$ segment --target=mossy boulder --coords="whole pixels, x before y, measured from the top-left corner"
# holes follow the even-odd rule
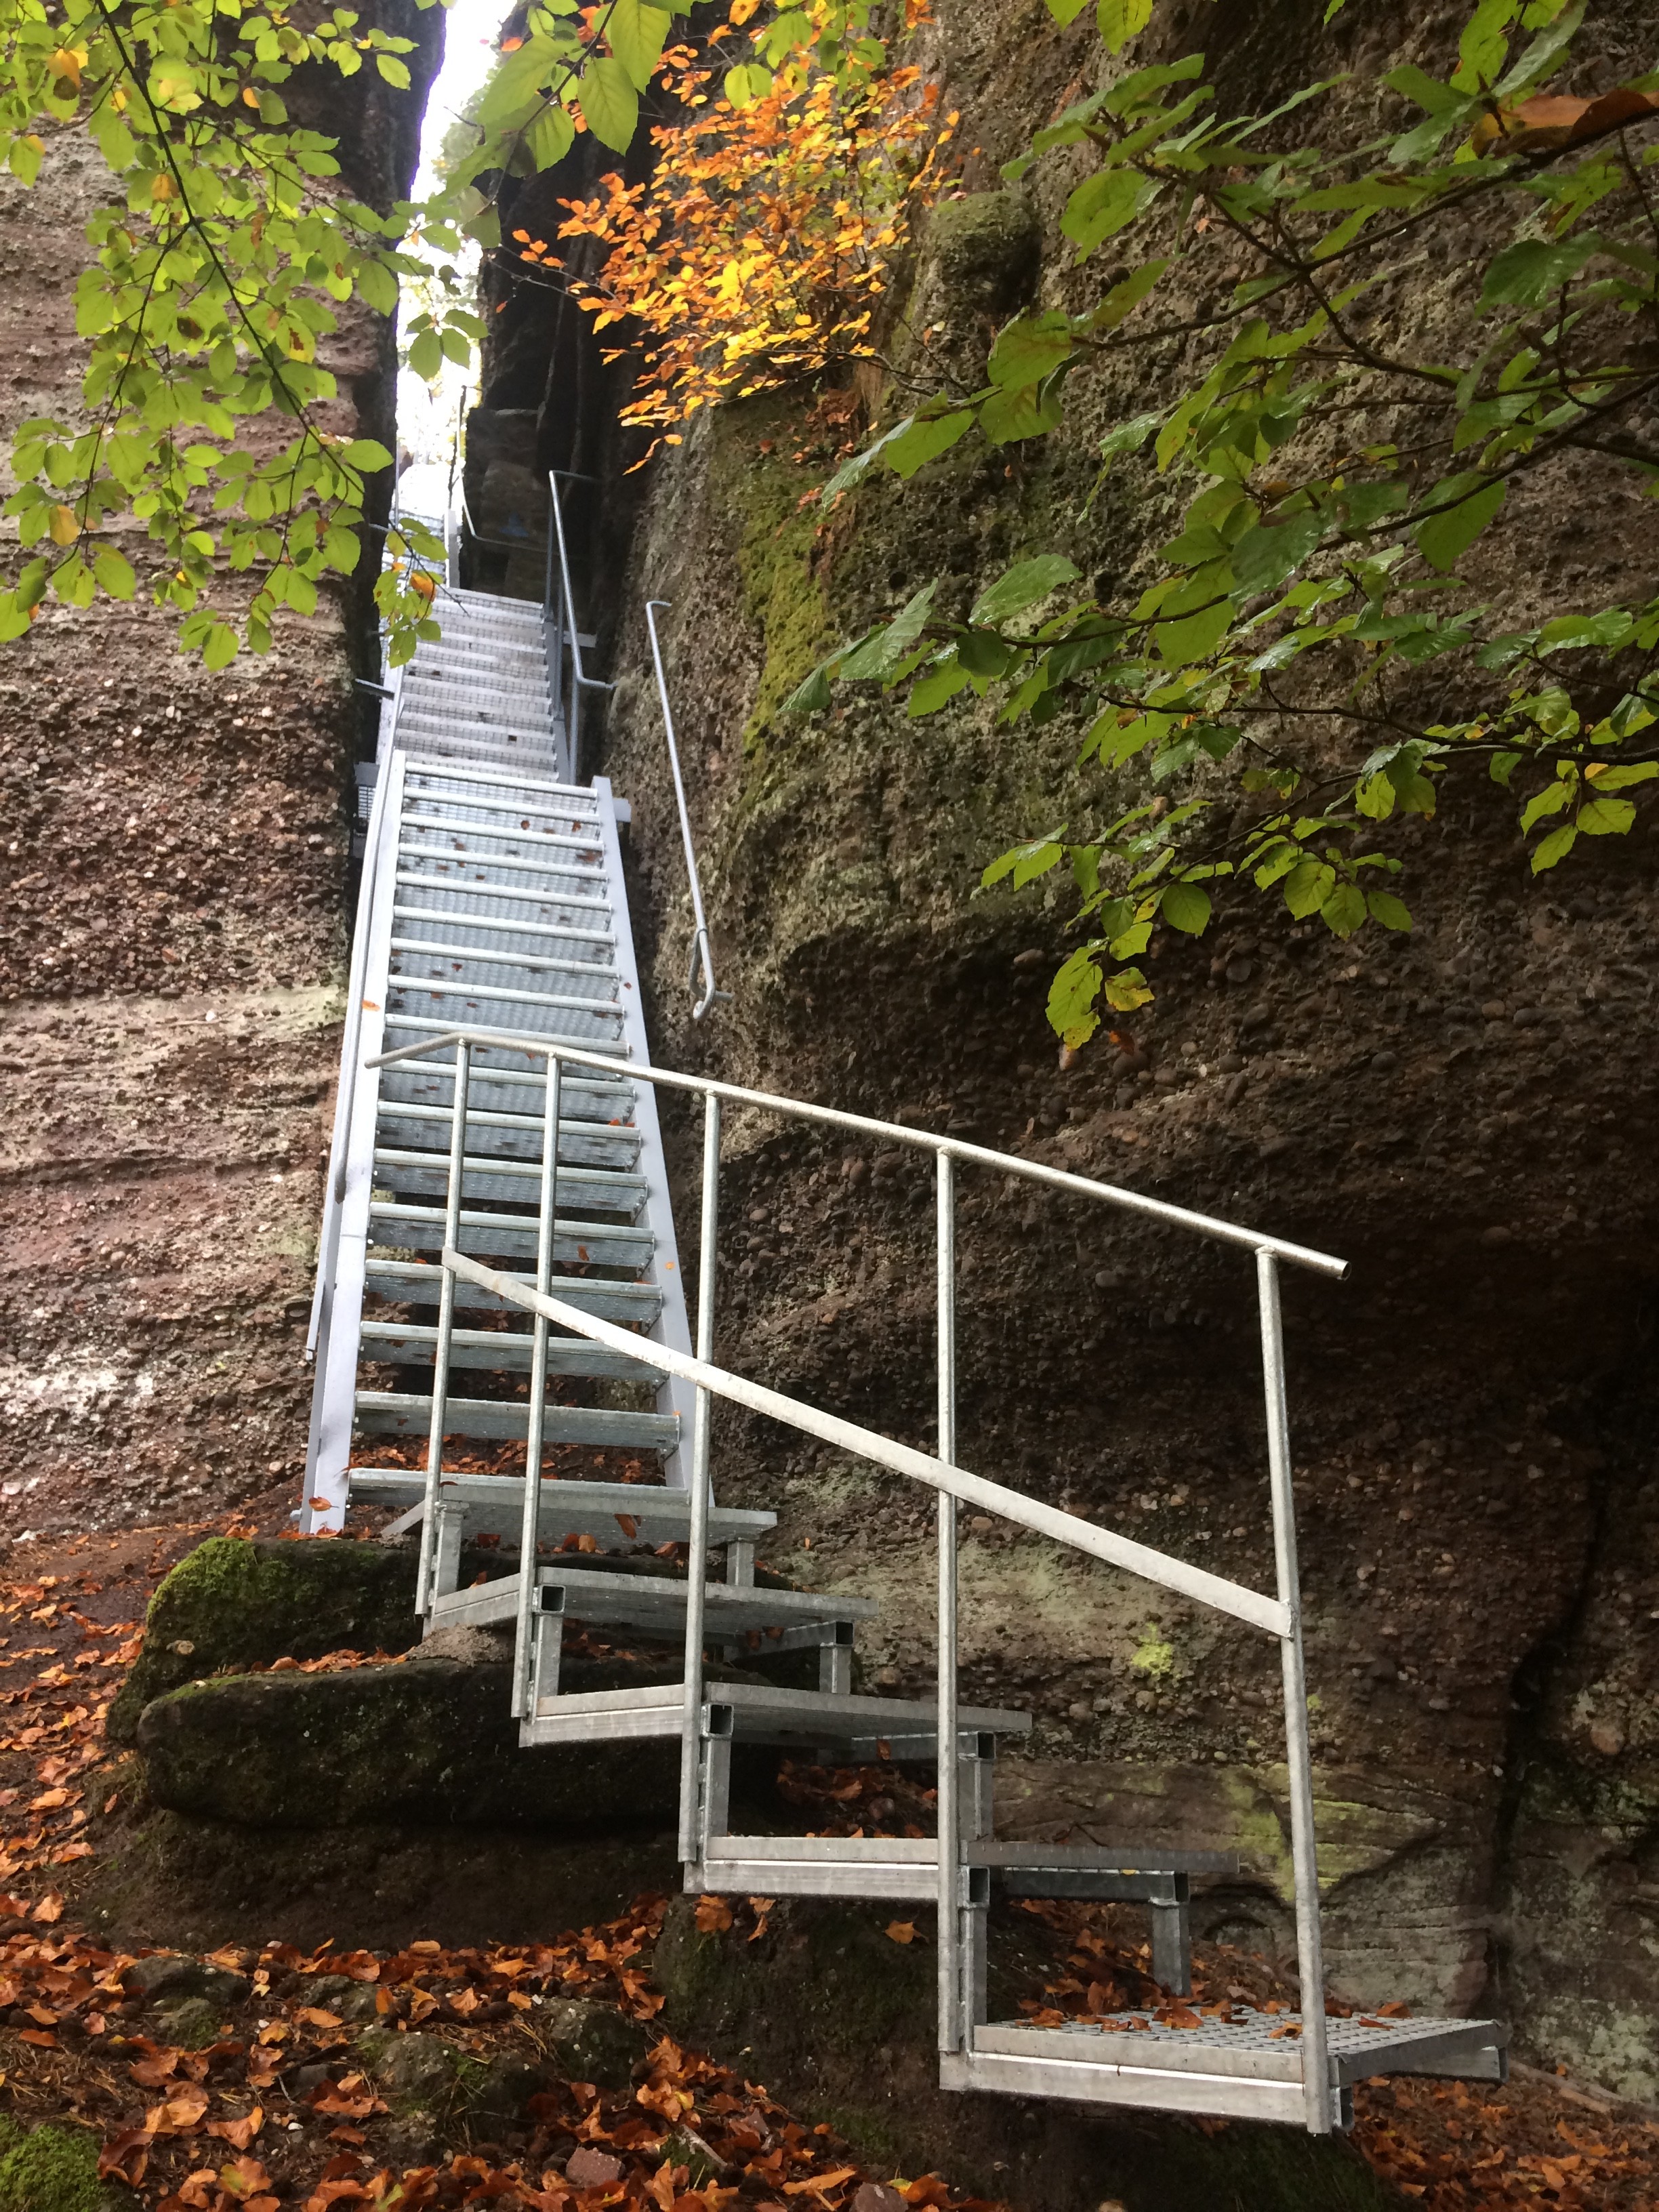
[[[526,1824],[588,1830],[672,1817],[678,1784],[678,1741],[644,1741],[523,1749],[510,1711],[511,1668],[422,1659],[313,1674],[294,1672],[228,1677],[188,1685],[147,1705],[137,1735],[152,1800],[178,1813],[249,1826],[333,1828],[361,1821],[477,1825]]]
[[[137,2212],[137,2198],[120,2184],[99,2177],[98,2145],[95,2136],[80,2130],[46,2126],[26,2132],[8,2118],[0,2118],[0,2212]]]
[[[186,1556],[158,1586],[148,1607],[142,1652],[112,1703],[106,1728],[112,1741],[135,1741],[139,1716],[149,1702],[192,1680],[290,1656],[303,1659],[342,1648],[399,1652],[414,1642],[419,1629],[413,1610],[414,1559],[411,1552],[354,1541],[212,1538]]]
[[[1011,188],[939,202],[932,211],[927,242],[941,289],[951,304],[971,310],[1000,314],[1010,312],[1030,297],[1042,266],[1042,230],[1036,208],[1023,190]]]

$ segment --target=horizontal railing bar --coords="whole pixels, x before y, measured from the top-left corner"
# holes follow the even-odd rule
[[[861,1132],[1118,1206],[1151,1218],[1255,1252],[1264,1253],[1340,1280],[1346,1275],[1349,1263],[1329,1255],[1107,1183],[951,1138],[678,1072],[623,1064],[605,1055],[561,1045],[556,1048],[561,1060],[656,1085],[708,1095],[790,1116]],[[500,1034],[479,1028],[459,1028],[429,1040],[423,1050],[465,1041],[477,1046],[525,1051],[532,1057],[549,1049],[525,1035]],[[411,1047],[364,1063],[382,1066]]]
[[[592,1317],[446,1246],[441,1254],[443,1268],[510,1302],[671,1374],[957,1498],[1283,1638],[1291,1632],[1292,1616],[1288,1606],[1133,1541],[703,1361]]]

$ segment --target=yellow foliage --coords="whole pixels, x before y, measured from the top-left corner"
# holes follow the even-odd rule
[[[658,155],[652,179],[633,186],[609,173],[591,201],[568,200],[560,239],[594,237],[612,248],[596,280],[572,279],[572,290],[598,331],[632,319],[641,369],[622,420],[635,426],[667,426],[723,398],[760,392],[836,361],[871,356],[872,313],[915,217],[945,182],[940,159],[957,117],[939,112],[939,91],[912,66],[887,70],[848,88],[816,67],[806,40],[776,70],[769,92],[739,108],[706,90],[714,76],[684,46],[665,56],[665,82],[689,112],[686,120],[652,131]],[[518,232],[520,258],[536,266],[559,266],[546,241]],[[711,47],[756,12],[750,0],[736,0]],[[913,0],[909,18],[921,21],[926,8]]]

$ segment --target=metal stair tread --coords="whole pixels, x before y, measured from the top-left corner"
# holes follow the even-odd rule
[[[545,1351],[549,1374],[653,1382],[656,1371],[644,1363],[576,1335],[550,1335]],[[526,1374],[531,1370],[532,1344],[532,1336],[456,1328],[452,1333],[451,1362],[454,1366],[484,1366],[504,1373]],[[364,1358],[390,1364],[430,1364],[434,1359],[438,1331],[434,1326],[368,1320],[360,1331]]]
[[[544,1478],[538,1487],[538,1528],[551,1524],[566,1533],[624,1535],[618,1524],[619,1515],[634,1521],[640,1534],[625,1540],[646,1543],[684,1537],[691,1519],[688,1493],[658,1484],[631,1484]],[[497,1518],[517,1536],[522,1510],[524,1477],[446,1474],[440,1486],[445,1498],[465,1507],[486,1529],[490,1518]],[[352,1468],[352,1490],[423,1510],[425,1479],[423,1469]],[[709,1542],[717,1547],[733,1541],[755,1542],[775,1527],[776,1515],[769,1511],[710,1506],[708,1520]]]
[[[551,1008],[614,1027],[623,1019],[624,1010],[614,1002],[584,999],[576,994],[536,992],[428,975],[410,974],[394,969],[388,981],[391,993],[419,997],[455,997],[507,1006]]]
[[[560,1296],[566,1304],[625,1325],[654,1322],[661,1309],[662,1293],[655,1285],[627,1281],[560,1279]],[[406,1304],[437,1304],[442,1269],[435,1263],[386,1259],[370,1252],[366,1267],[367,1287],[392,1302]],[[457,1306],[490,1310],[503,1310],[503,1302],[490,1291],[468,1285],[457,1292]],[[532,1284],[532,1276],[517,1273],[515,1279]]]
[[[524,827],[503,827],[471,822],[447,814],[434,815],[415,813],[406,809],[403,817],[404,824],[427,830],[446,830],[495,841],[578,851],[599,858],[602,848],[597,836],[580,831],[544,831]]]
[[[437,922],[500,935],[514,931],[539,936],[602,945],[614,951],[615,939],[610,932],[563,925],[472,915],[461,908],[423,908],[396,901],[392,909],[394,919]],[[570,962],[572,971],[611,975],[617,972],[612,963]],[[447,887],[437,886],[441,896]],[[475,896],[452,892],[447,895]]]
[[[558,1141],[559,1169],[579,1164],[609,1167],[613,1172],[629,1173],[637,1159],[641,1139],[637,1129],[606,1121],[561,1120]],[[469,1158],[483,1161],[512,1159],[540,1162],[543,1128],[538,1117],[471,1109],[468,1115]],[[392,1140],[409,1144],[450,1121],[448,1108],[416,1102],[384,1102],[377,1120],[377,1131]]]
[[[550,1399],[544,1409],[544,1440],[550,1443],[569,1443],[623,1449],[675,1450],[681,1438],[678,1416],[573,1407]],[[509,1441],[527,1437],[530,1408],[525,1401],[465,1398],[450,1392],[444,1401],[444,1434]],[[431,1395],[380,1392],[360,1389],[356,1395],[359,1428],[370,1434],[427,1436],[431,1426]]]
[[[574,1190],[592,1205],[615,1200],[605,1210],[635,1216],[643,1204],[649,1187],[642,1176],[608,1170],[570,1165],[561,1160],[557,1169],[558,1189],[562,1199]],[[463,1197],[474,1179],[505,1184],[510,1195],[532,1197],[543,1173],[538,1154],[535,1161],[485,1161],[469,1152],[463,1163]],[[377,1145],[374,1155],[375,1165],[436,1176],[447,1185],[449,1164],[447,1156]],[[502,1194],[475,1190],[473,1195]]]
[[[1173,2025],[1141,2008],[1108,2016],[1121,2026],[1083,2021],[1038,2025],[1027,2021],[996,2022],[974,2029],[973,2052],[997,2056],[1050,2056],[1086,2063],[1297,2083],[1304,2079],[1297,2013],[1267,2014],[1239,2005],[1232,2021],[1206,2017],[1191,2000],[1181,2000],[1183,2008],[1200,2020],[1196,2028]],[[1363,2014],[1350,2018],[1327,2016],[1326,2031],[1334,2075],[1344,2083],[1388,2072],[1418,2070],[1411,2061],[1506,2047],[1508,2032],[1494,2020],[1410,2017],[1381,2021]]]
[[[569,1621],[682,1632],[689,1587],[684,1579],[611,1572],[561,1563],[538,1565],[538,1588],[564,1592],[563,1617]],[[872,1601],[833,1599],[823,1594],[708,1579],[703,1587],[709,1641],[739,1638],[772,1627],[801,1629],[875,1617],[878,1608]],[[435,1602],[434,1616],[448,1620],[464,1618],[475,1625],[514,1617],[520,1585],[517,1572],[490,1583],[454,1591]]]

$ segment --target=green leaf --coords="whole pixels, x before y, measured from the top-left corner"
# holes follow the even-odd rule
[[[544,172],[562,160],[575,139],[574,119],[562,106],[549,104],[538,112],[525,131],[524,143],[538,171]],[[476,227],[470,232],[483,243],[500,244],[499,211],[493,208],[483,211],[495,218],[495,237],[486,239]]]
[[[1648,762],[1623,767],[1613,767],[1601,770],[1593,768],[1588,771],[1586,780],[1595,795],[1628,787],[1659,776],[1659,763]]]
[[[1577,779],[1566,778],[1549,783],[1527,804],[1521,817],[1520,826],[1522,835],[1528,833],[1539,820],[1562,811],[1577,796]]]
[[[1308,860],[1297,864],[1283,878],[1283,891],[1287,908],[1294,918],[1301,920],[1321,909],[1335,881],[1334,870],[1322,862]]]
[[[1080,14],[1087,4],[1087,0],[1046,0],[1048,12],[1062,27],[1068,26]]]
[[[636,89],[643,92],[658,67],[672,19],[667,9],[647,3],[648,0],[612,0],[605,27],[609,46]]]
[[[1155,287],[1170,264],[1167,258],[1147,261],[1112,288],[1100,304],[1087,318],[1087,327],[1093,332],[1107,332],[1118,327]]]
[[[1074,1049],[1087,1042],[1099,1027],[1099,1015],[1093,1010],[1103,980],[1092,948],[1084,948],[1073,954],[1061,966],[1052,981],[1047,1004],[1048,1020],[1066,1046]]]
[[[1065,584],[1078,580],[1080,572],[1068,558],[1056,555],[1044,555],[1018,563],[979,596],[971,611],[970,620],[976,624],[999,624],[1036,604]]]
[[[582,71],[579,88],[582,112],[591,131],[600,143],[618,152],[627,149],[634,136],[638,118],[638,94],[627,70],[615,57],[605,56],[591,60]]]
[[[411,372],[429,383],[435,380],[441,371],[444,356],[441,338],[436,331],[429,329],[420,333],[410,345],[408,359]]]
[[[526,118],[526,111],[538,100],[564,59],[558,45],[539,33],[528,39],[522,46],[503,57],[490,76],[477,109],[477,123],[488,133],[514,122]]]
[[[1592,836],[1623,835],[1627,833],[1635,820],[1635,805],[1628,799],[1596,797],[1578,810],[1576,826],[1582,834]]]
[[[1160,426],[1164,417],[1160,411],[1140,414],[1109,432],[1101,442],[1100,450],[1103,460],[1107,467],[1118,454],[1139,452]]]
[[[925,627],[938,586],[937,578],[913,596],[897,617],[867,639],[837,665],[837,674],[843,681],[885,677],[899,666]]]
[[[741,110],[761,100],[771,90],[772,73],[756,64],[739,64],[726,73],[722,89],[734,109]]]
[[[1492,781],[1504,787],[1508,787],[1515,767],[1524,758],[1524,755],[1517,751],[1501,751],[1492,757],[1489,765],[1489,775]]]
[[[1577,841],[1577,830],[1572,824],[1565,824],[1559,827],[1542,841],[1534,852],[1531,860],[1531,872],[1535,875],[1553,867],[1569,853]]]
[[[1009,876],[1016,890],[1050,871],[1064,856],[1064,847],[1059,841],[1064,835],[1064,824],[1054,831],[1004,853],[981,872],[981,888],[989,888]]]
[[[833,702],[830,673],[838,655],[833,655],[813,669],[782,702],[783,711],[793,713],[812,713],[824,710]]]
[[[921,676],[911,690],[906,710],[908,718],[919,719],[933,714],[966,687],[970,680],[969,672],[963,665],[954,650]]]
[[[1097,20],[1100,34],[1110,52],[1117,53],[1147,26],[1152,18],[1153,0],[1098,0]]]
[[[1128,967],[1119,971],[1106,981],[1106,996],[1109,1008],[1117,1012],[1130,1012],[1151,1002],[1154,994],[1139,968]]]
[[[1479,303],[1483,309],[1499,306],[1538,307],[1575,275],[1600,245],[1594,233],[1557,240],[1524,240],[1510,246],[1496,256],[1487,268]]]
[[[408,66],[400,59],[387,53],[377,53],[374,58],[376,68],[382,79],[398,89],[406,90],[410,88],[411,81]]]
[[[1163,892],[1159,909],[1161,919],[1170,926],[1188,934],[1201,935],[1210,921],[1212,902],[1207,892],[1195,884],[1179,882],[1170,884]]]
[[[356,274],[356,287],[360,295],[371,309],[388,318],[397,313],[399,299],[399,287],[396,276],[377,260],[367,259],[359,267]]]
[[[100,587],[111,597],[122,601],[131,600],[135,594],[136,579],[132,568],[122,555],[112,547],[103,547],[93,557],[93,573]]]
[[[1070,195],[1061,222],[1061,232],[1079,246],[1080,258],[1134,221],[1161,194],[1163,185],[1127,167],[1103,168],[1084,180]]]
[[[235,631],[222,623],[214,622],[210,628],[203,650],[204,663],[208,670],[216,672],[228,665],[237,655],[240,647]]]
[[[1229,555],[1235,589],[1245,598],[1275,588],[1295,572],[1319,545],[1325,528],[1325,518],[1315,509],[1274,526],[1256,525],[1246,531]]]
[[[1161,658],[1170,665],[1185,665],[1208,659],[1231,627],[1236,612],[1231,601],[1224,597],[1217,599],[1213,605],[1183,617],[1158,623],[1154,629],[1154,645]]]
[[[393,456],[382,444],[372,439],[356,439],[348,444],[342,457],[349,466],[362,471],[374,472],[391,465]]]
[[[912,417],[906,426],[883,444],[884,456],[889,466],[902,478],[907,481],[928,462],[957,444],[975,420],[973,409],[961,409],[942,416]]]
[[[994,384],[1005,387],[1020,387],[1035,383],[1072,358],[1076,348],[1071,317],[1057,310],[1036,315],[1024,315],[1008,324],[998,336],[989,358],[987,373]]]
[[[1399,932],[1409,932],[1413,926],[1410,911],[1395,894],[1376,890],[1366,895],[1366,906],[1371,918],[1388,929]]]
[[[1356,884],[1342,883],[1331,891],[1319,908],[1321,917],[1335,935],[1345,940],[1364,924],[1367,912],[1366,897]]]
[[[1507,488],[1504,479],[1492,479],[1471,473],[1443,480],[1429,495],[1429,503],[1437,510],[1419,523],[1414,534],[1419,552],[1431,565],[1446,574],[1453,570],[1467,549],[1495,517],[1504,503]]]

